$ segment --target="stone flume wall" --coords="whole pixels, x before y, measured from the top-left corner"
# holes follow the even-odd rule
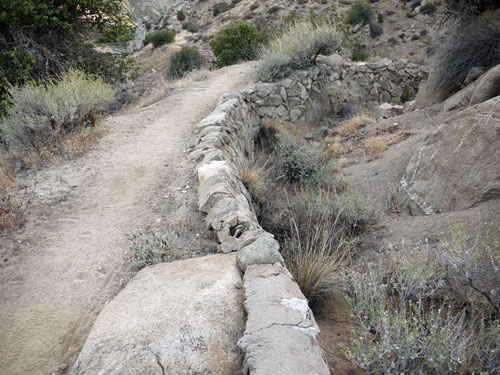
[[[206,214],[207,225],[216,231],[223,252],[237,251],[237,263],[244,275],[243,280],[247,318],[246,329],[238,344],[244,354],[244,374],[329,374],[327,362],[317,340],[319,331],[307,301],[285,266],[279,251],[279,245],[272,235],[261,228],[252,207],[250,195],[240,180],[243,164],[254,161],[254,142],[261,124],[274,117],[296,123],[312,121],[321,117],[330,110],[330,103],[324,89],[336,82],[344,82],[352,91],[351,99],[367,105],[383,102],[397,102],[404,92],[410,90],[415,93],[421,80],[427,76],[427,69],[403,60],[368,63],[349,63],[337,57],[323,57],[317,66],[296,72],[276,83],[256,83],[239,92],[224,95],[213,112],[198,124],[199,130],[191,156],[198,165],[199,193],[199,209]]]

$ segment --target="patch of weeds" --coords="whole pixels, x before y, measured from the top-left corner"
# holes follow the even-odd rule
[[[195,33],[199,31],[199,27],[197,24],[190,22],[186,22],[182,24],[182,29],[186,30],[192,33]]]
[[[225,2],[220,2],[218,3],[217,3],[213,6],[212,11],[214,17],[218,16],[218,15],[227,11],[231,8],[231,6]]]
[[[133,255],[133,257],[129,263],[130,268],[137,271],[149,265],[153,265],[158,263],[171,261],[175,258],[168,244],[168,238],[152,233],[151,236],[146,236],[143,232],[133,233],[130,239],[130,249]]]
[[[26,186],[20,193],[16,194],[1,186],[0,187],[0,231],[14,229],[23,224],[26,218],[26,211],[31,201],[32,194]]]

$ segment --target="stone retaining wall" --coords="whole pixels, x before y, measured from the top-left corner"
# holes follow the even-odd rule
[[[194,149],[191,156],[198,163],[199,195],[199,209],[207,214],[206,220],[208,227],[216,231],[223,252],[237,251],[238,264],[244,275],[245,308],[247,313],[247,321],[245,333],[238,343],[245,356],[244,367],[245,374],[329,374],[328,366],[317,340],[319,331],[307,301],[285,266],[279,251],[279,245],[272,235],[261,229],[252,206],[249,194],[240,179],[243,165],[254,161],[254,142],[261,124],[274,117],[295,122],[315,121],[330,110],[330,100],[324,89],[336,82],[344,82],[352,91],[351,99],[356,98],[369,105],[386,101],[397,102],[405,90],[416,90],[421,80],[428,74],[424,68],[403,60],[355,64],[347,62],[335,57],[323,58],[320,64],[309,69],[295,72],[287,78],[275,83],[257,83],[239,92],[224,95],[214,111],[198,125],[199,132],[194,142]]]

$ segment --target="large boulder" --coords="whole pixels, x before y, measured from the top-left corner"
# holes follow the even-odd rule
[[[236,374],[241,372],[242,354],[237,345],[238,339],[242,336],[245,326],[242,283],[241,275],[236,263],[235,254],[211,256],[156,265],[142,270],[113,301],[106,306],[97,319],[72,370],[72,374],[140,375],[169,374]]]
[[[400,183],[398,197],[400,205],[414,215],[438,213],[468,209],[483,201],[500,197],[500,95],[480,104],[468,108],[450,117],[439,126],[425,141],[422,147],[418,148],[407,166],[405,174]]]

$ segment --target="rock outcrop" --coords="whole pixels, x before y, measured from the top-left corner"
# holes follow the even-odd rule
[[[243,307],[243,295],[241,274],[237,266],[234,254],[212,256],[155,265],[140,271],[121,293],[105,307],[98,317],[73,369],[72,374],[144,375],[165,374],[241,374],[242,354],[236,343],[243,333],[245,321]]]
[[[451,116],[434,131],[412,157],[406,169],[405,174],[400,183],[398,199],[400,205],[414,215],[438,213],[468,209],[485,200],[500,197],[500,95],[483,103],[468,108]]]

